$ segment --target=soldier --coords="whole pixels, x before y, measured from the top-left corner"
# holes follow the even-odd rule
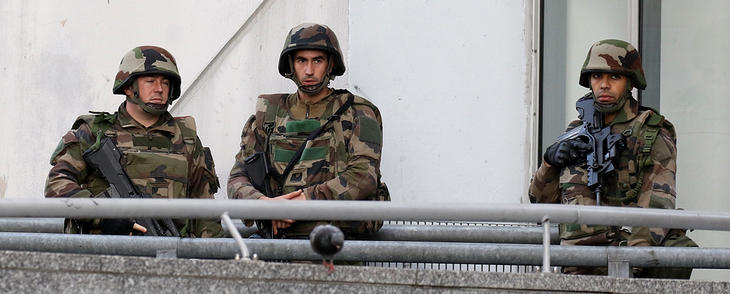
[[[203,147],[196,133],[196,127],[193,117],[172,117],[167,108],[180,94],[180,77],[174,57],[165,49],[152,46],[142,46],[133,49],[122,58],[113,88],[113,93],[127,96],[115,113],[94,112],[90,115],[82,115],[75,122],[71,130],[63,136],[50,161],[52,167],[47,178],[45,192],[46,197],[102,197],[109,186],[103,175],[83,159],[82,154],[103,138],[110,138],[123,154],[122,165],[138,192],[156,198],[197,198],[212,199],[219,185],[210,151],[207,147]],[[144,232],[148,229],[127,219],[116,219],[70,220],[65,221],[65,232],[72,233],[127,234]],[[173,220],[181,236],[192,237],[216,237],[222,235],[221,225],[213,220]]]
[[[348,91],[329,88],[329,82],[346,71],[336,34],[327,26],[316,24],[302,24],[290,30],[279,58],[278,69],[281,75],[294,81],[298,88],[295,93],[264,95],[259,96],[255,114],[250,117],[243,128],[240,147],[228,181],[228,196],[232,199],[257,199],[269,201],[301,200],[389,200],[386,187],[380,182],[380,163],[382,143],[382,120],[378,108],[368,100],[354,95]],[[327,221],[297,221],[290,219],[257,222],[259,235],[269,238],[306,238],[316,225]],[[379,220],[360,222],[332,222],[350,236],[377,231],[382,224]],[[250,164],[256,160],[261,160],[271,167],[256,169]],[[247,219],[246,224],[250,226],[253,222]],[[259,184],[255,179],[264,179]]]
[[[673,125],[655,110],[641,106],[632,96],[632,87],[643,90],[646,86],[640,55],[632,45],[624,41],[608,39],[593,44],[588,54],[580,74],[579,84],[592,90],[580,100],[590,99],[595,110],[603,115],[605,126],[609,126],[612,134],[620,134],[622,142],[613,163],[616,170],[602,176],[600,180],[602,184],[600,205],[652,208],[675,209],[676,139]],[[529,190],[530,202],[549,203],[562,203],[568,205],[596,205],[596,197],[588,186],[586,157],[593,147],[580,139],[576,138],[557,142],[548,147],[543,157],[544,161],[533,177]],[[685,234],[685,230],[639,227],[621,227],[598,225],[559,224],[561,245],[649,246],[697,246]],[[635,277],[658,277],[689,278],[692,269],[637,269],[632,270]],[[606,268],[566,267],[562,271],[573,274],[606,274]],[[580,119],[569,123],[568,131],[583,124]]]

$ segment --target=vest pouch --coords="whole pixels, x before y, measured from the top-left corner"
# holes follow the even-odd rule
[[[587,171],[584,167],[578,166],[573,166],[565,168],[561,171],[560,179],[561,203],[567,205],[579,205],[596,206],[595,198],[587,185]],[[601,225],[571,224],[559,224],[559,232],[561,240],[574,240],[603,234],[611,230],[611,226]]]
[[[325,132],[316,138],[307,142],[307,145],[303,151],[299,162],[295,164],[293,168],[284,181],[283,188],[283,193],[288,193],[301,188],[319,184],[331,179],[335,178],[336,163],[334,156],[334,138],[331,132]],[[307,136],[283,134],[272,134],[270,141],[273,155],[272,166],[281,174],[292,159],[298,149],[305,140]]]
[[[130,179],[140,191],[140,193],[156,198],[185,198],[187,193],[188,177],[188,165],[186,157],[183,153],[175,153],[147,151],[123,150],[127,163],[125,168]]]

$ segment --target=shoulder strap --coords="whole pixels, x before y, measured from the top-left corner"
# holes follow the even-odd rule
[[[117,118],[117,113],[112,114],[105,112],[95,112],[91,111],[92,115],[83,115],[78,118],[74,124],[72,128],[76,129],[83,123],[88,124],[92,133],[96,136],[96,142],[89,148],[95,150],[96,150],[100,147],[102,138],[104,133],[113,125]]]
[[[644,138],[644,142],[641,151],[643,153],[650,153],[652,145],[653,145],[657,137],[664,118],[662,115],[652,112],[649,117],[644,124],[648,127],[644,132],[643,136]]]
[[[199,146],[199,141],[197,138],[197,129],[195,121],[193,117],[189,116],[184,116],[182,117],[174,117],[173,119],[181,133],[184,142],[186,142],[185,147],[191,156],[197,156],[199,152],[202,152],[202,144]],[[193,144],[187,144],[187,142],[193,142]]]
[[[636,123],[639,130],[644,126],[646,126],[644,132],[639,135],[643,136],[643,143],[636,158],[637,170],[637,182],[635,187],[627,192],[623,199],[631,199],[638,196],[643,184],[644,169],[647,167],[652,165],[651,158],[651,149],[658,136],[661,127],[665,121],[664,117],[656,112],[652,109],[648,109],[649,114],[648,117],[643,117],[643,122]]]
[[[181,136],[185,139],[195,139],[197,136],[197,129],[195,121],[193,117],[189,116],[185,116],[181,117],[174,117],[175,122],[181,131]]]
[[[345,103],[332,115],[328,118],[326,122],[317,129],[311,133],[301,145],[286,167],[284,171],[280,176],[281,182],[283,182],[283,180],[293,168],[295,164],[299,161],[307,143],[309,141],[319,136],[328,124],[333,121],[338,119],[353,103],[354,99],[354,95],[350,94],[349,95]]]
[[[273,125],[276,119],[278,113],[280,109],[286,102],[287,98],[290,94],[265,94],[258,97],[256,108],[256,112],[263,110],[264,112],[264,117],[256,119],[257,126],[262,130],[266,130],[266,125],[271,124]]]
[[[264,151],[267,157],[270,153],[270,147],[269,140],[275,125],[275,121],[279,111],[286,101],[289,94],[265,94],[258,97],[256,108],[256,115],[261,110],[265,111],[263,117],[255,117],[255,123],[257,128],[264,131],[265,135]]]

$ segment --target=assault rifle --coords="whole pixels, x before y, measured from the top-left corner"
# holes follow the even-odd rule
[[[576,103],[576,109],[579,114],[579,119],[582,120],[582,125],[574,128],[563,134],[557,138],[557,142],[578,138],[592,146],[592,150],[587,156],[588,186],[596,196],[597,205],[600,205],[601,198],[602,176],[615,170],[613,160],[616,156],[620,148],[623,148],[624,142],[620,134],[615,134],[611,132],[611,126],[605,126],[603,113],[595,111],[594,102],[592,96],[580,98]]]
[[[138,193],[119,161],[123,155],[109,137],[103,137],[98,148],[90,148],[84,152],[83,157],[86,163],[99,170],[107,181],[110,187],[106,192],[111,198],[148,198],[150,196]],[[172,220],[168,218],[158,220],[150,218],[139,218],[132,221],[148,229],[145,235],[150,236],[170,236],[179,237],[180,234]]]

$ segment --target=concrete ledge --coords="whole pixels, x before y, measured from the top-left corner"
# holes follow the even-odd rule
[[[351,266],[337,266],[335,273],[329,274],[322,265],[261,262],[249,262],[230,260],[166,259],[139,257],[70,254],[15,251],[0,251],[0,293],[156,293],[314,293],[425,293],[446,292],[453,293],[498,292],[543,293],[547,292],[606,293],[730,293],[730,283],[724,282],[636,279],[621,279],[608,277],[572,276],[558,274],[466,272],[417,269],[403,269]]]

